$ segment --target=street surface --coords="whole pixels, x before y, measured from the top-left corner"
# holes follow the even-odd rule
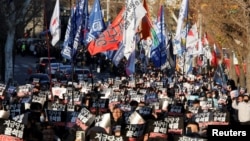
[[[14,63],[14,81],[15,81],[20,85],[24,85],[25,83],[25,79],[27,79],[29,75],[28,74],[28,68],[31,68],[33,73],[35,72],[36,60],[37,62],[38,58],[31,56],[24,56],[24,57],[20,55],[16,55]]]

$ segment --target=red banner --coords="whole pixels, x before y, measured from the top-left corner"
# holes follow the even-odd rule
[[[24,140],[19,138],[6,135],[0,135],[0,141],[22,141]]]
[[[238,77],[240,76],[240,70],[239,65],[235,65],[235,71]]]
[[[150,19],[149,11],[148,8],[149,10],[146,0],[144,0],[143,3],[143,5],[147,12],[145,16],[143,17],[141,22],[140,29],[139,28],[141,35],[141,39],[144,39],[145,40],[149,37],[151,37],[151,30],[153,27],[152,23]]]
[[[216,52],[214,51],[212,51],[212,57],[211,62],[211,66],[216,67],[217,67],[218,63],[218,58],[217,60]]]
[[[224,58],[223,62],[228,70],[230,69],[230,59],[228,58]]]
[[[246,75],[247,69],[247,67],[245,61],[243,64],[243,70]]]
[[[96,40],[91,41],[89,45],[88,46],[88,51],[89,51],[91,55],[95,55],[95,54],[107,51],[113,50],[117,50],[119,47],[119,45],[123,38],[123,35],[124,19],[123,20],[124,7],[120,12],[116,18],[108,28],[102,33],[100,35]]]

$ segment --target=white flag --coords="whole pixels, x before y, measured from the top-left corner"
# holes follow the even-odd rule
[[[188,31],[188,33],[186,37],[186,48],[193,48],[191,49],[195,48],[199,40],[199,38],[197,25],[196,22],[193,26],[192,24],[192,28]]]
[[[239,63],[235,53],[233,51],[233,63],[234,65],[238,65]]]
[[[140,1],[141,0],[129,0],[126,6],[126,11],[124,17],[125,15],[125,29],[124,33],[125,33],[123,42],[125,46],[124,52],[124,56],[128,59],[130,55],[135,49],[135,37],[136,31],[138,27],[140,22],[147,12]]]
[[[52,40],[51,43],[53,47],[60,39],[61,34],[61,30],[60,23],[61,25],[60,18],[60,7],[59,0],[57,0],[55,6],[52,17],[50,23],[50,32],[52,36]]]
[[[179,53],[181,50],[181,32],[184,20],[185,16],[186,18],[188,5],[188,0],[182,0],[181,6],[179,11],[179,15],[177,23],[176,33],[174,39],[174,51],[173,51],[175,55],[177,54],[181,54]]]

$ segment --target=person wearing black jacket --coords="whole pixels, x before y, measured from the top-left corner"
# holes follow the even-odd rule
[[[112,111],[111,116],[111,134],[116,135],[114,136],[118,136],[122,135],[125,128],[125,121],[123,115],[123,111],[117,106],[115,106]]]

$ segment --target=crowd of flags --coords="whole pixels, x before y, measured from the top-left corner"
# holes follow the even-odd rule
[[[104,21],[100,0],[95,0],[95,1],[89,14],[88,7],[88,0],[79,0],[71,11],[64,39],[63,48],[61,53],[63,57],[70,60],[74,60],[74,57],[79,47],[86,47],[92,56],[101,53],[113,61],[114,65],[118,65],[121,59],[125,57],[127,61],[126,69],[127,75],[132,75],[135,71],[135,62],[141,59],[141,63],[145,66],[149,63],[150,59],[156,68],[172,70],[171,72],[177,71],[183,74],[187,74],[192,73],[193,68],[198,68],[198,70],[211,66],[216,68],[215,74],[222,76],[223,72],[222,62],[228,70],[230,67],[230,61],[229,56],[225,56],[216,44],[210,47],[206,32],[202,37],[198,30],[197,23],[190,25],[184,21],[186,20],[188,13],[188,0],[182,0],[178,18],[176,32],[171,37],[166,25],[165,14],[163,3],[159,5],[159,11],[156,19],[151,19],[148,6],[146,0],[127,0],[120,12],[109,25],[106,25]],[[60,15],[59,0],[57,0],[51,20],[50,27],[52,38],[51,44],[54,46],[60,39],[61,32],[60,29]],[[233,59],[237,75],[240,73],[237,67],[239,65],[234,54]],[[219,83],[224,83],[224,79],[220,77]]]

